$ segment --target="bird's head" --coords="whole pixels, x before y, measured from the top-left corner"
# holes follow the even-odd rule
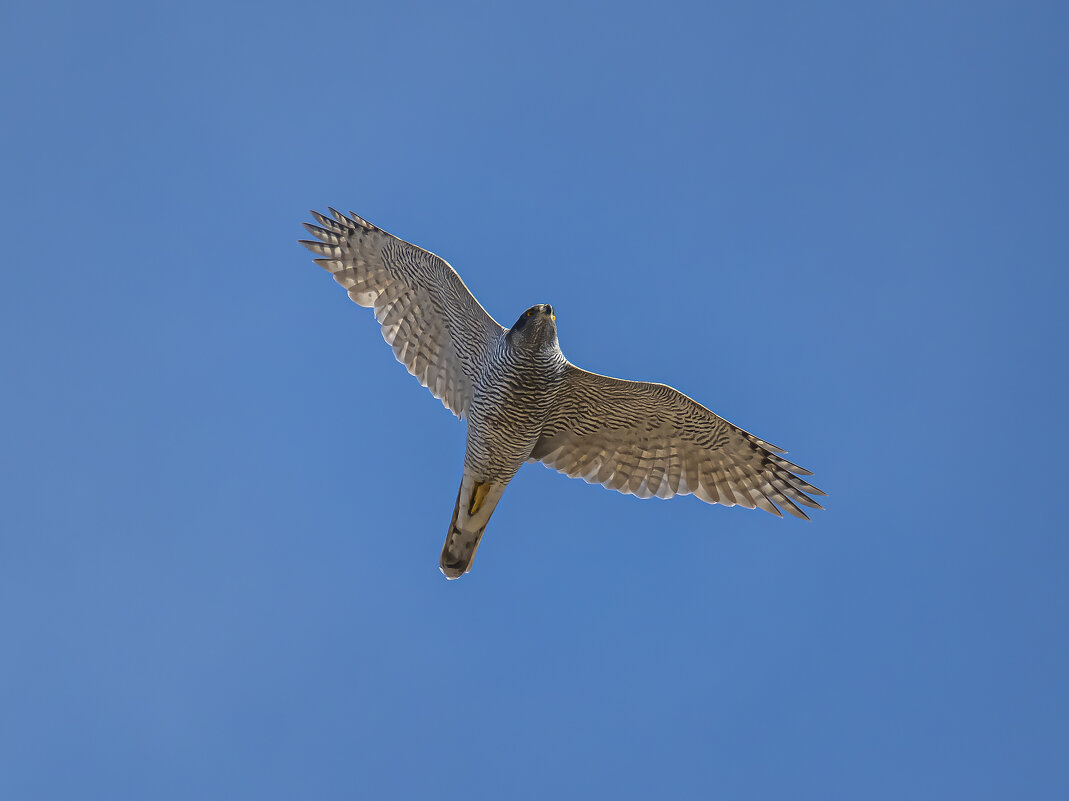
[[[557,340],[556,318],[553,308],[548,304],[537,304],[524,312],[510,330],[508,336],[510,343],[516,346],[532,348],[538,348],[556,344]]]

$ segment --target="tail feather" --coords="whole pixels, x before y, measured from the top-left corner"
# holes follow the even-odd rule
[[[465,532],[452,527],[444,545],[440,560],[440,571],[450,580],[458,578],[470,570],[483,532]]]
[[[440,559],[440,569],[447,579],[453,580],[470,571],[481,539],[489,520],[506,486],[492,482],[478,482],[466,472],[460,486],[454,511]]]

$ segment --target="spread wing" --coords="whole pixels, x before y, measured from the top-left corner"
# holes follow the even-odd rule
[[[786,452],[727,422],[677,390],[662,384],[628,381],[591,373],[569,364],[556,403],[530,458],[575,478],[641,497],[667,497],[692,493],[705,502],[759,508],[782,517],[779,507],[798,517],[809,519],[797,504],[816,509],[823,508],[809,496],[826,494],[799,477],[813,474],[779,456]]]
[[[351,213],[348,217],[330,208],[333,218],[311,211],[319,226],[304,222],[304,226],[318,241],[300,240],[301,244],[320,256],[315,262],[333,274],[336,281],[348,290],[349,297],[359,305],[373,308],[385,341],[392,346],[396,358],[454,414],[463,417],[471,403],[473,383],[494,344],[505,330],[485,311],[449,264],[435,255],[391,235]]]

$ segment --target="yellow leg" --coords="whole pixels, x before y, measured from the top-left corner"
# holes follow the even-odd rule
[[[486,483],[474,482],[468,513],[469,517],[475,515],[478,511],[489,489],[489,482]]]

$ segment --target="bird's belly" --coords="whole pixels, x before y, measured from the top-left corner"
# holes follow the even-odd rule
[[[502,479],[513,475],[531,454],[542,428],[539,422],[502,412],[495,411],[476,417],[469,417],[465,466],[488,479]]]
[[[467,447],[465,466],[488,479],[509,479],[529,457],[540,435],[546,414],[540,403],[533,403],[529,396],[515,397],[513,393],[502,393],[493,399],[477,398],[473,403],[468,416]]]

